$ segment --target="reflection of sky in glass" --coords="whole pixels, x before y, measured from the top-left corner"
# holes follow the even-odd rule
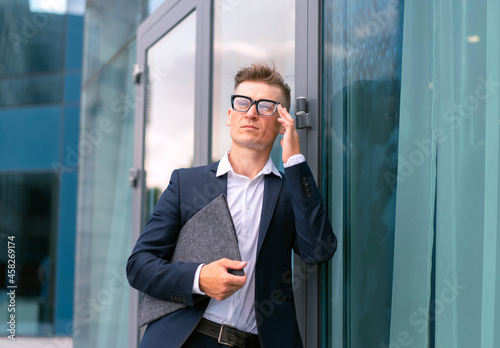
[[[195,55],[195,41],[196,15],[194,12],[168,33],[149,50],[147,59],[148,67],[148,91],[145,146],[145,169],[147,173],[147,187],[164,189],[167,187],[171,172],[176,168],[192,166],[194,147],[194,107]]]
[[[215,4],[214,49],[213,131],[213,147],[212,160],[218,160],[230,146],[231,142],[228,129],[226,125],[227,111],[230,106],[230,96],[233,91],[233,77],[238,69],[256,62],[273,60],[280,71],[292,88],[292,99],[293,97],[293,77],[295,73],[294,57],[295,53],[295,0],[266,1],[218,0]]]
[[[166,1],[164,0],[149,0],[148,3],[148,13],[151,14],[161,5]]]
[[[29,4],[31,12],[42,12],[46,13],[65,14],[67,10],[68,5],[66,0],[29,0]]]
[[[70,0],[68,4],[68,12],[69,14],[78,15],[84,15],[85,11],[86,4],[86,0]]]

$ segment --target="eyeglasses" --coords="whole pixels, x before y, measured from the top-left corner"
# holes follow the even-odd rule
[[[256,101],[248,97],[240,95],[231,95],[231,105],[233,110],[241,112],[247,112],[251,107],[254,103],[256,106],[256,110],[259,115],[268,116],[272,116],[275,112],[279,103],[275,101],[266,99],[261,99]]]

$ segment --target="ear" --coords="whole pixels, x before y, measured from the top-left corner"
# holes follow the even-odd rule
[[[230,126],[231,124],[231,109],[228,109],[227,119],[226,122],[226,126]]]

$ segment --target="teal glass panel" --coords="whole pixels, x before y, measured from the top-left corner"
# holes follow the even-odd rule
[[[57,72],[63,70],[64,55],[65,15],[61,11],[53,12],[50,7],[34,6],[30,1],[0,1],[0,13],[2,13],[2,20],[0,28],[0,78],[11,77],[43,72]],[[52,1],[55,3],[64,5],[65,1]]]
[[[58,103],[62,100],[63,80],[62,76],[64,68],[65,50],[66,15],[65,16],[66,1],[56,1],[58,7],[54,10],[46,1],[0,1],[0,12],[2,16],[0,27],[0,107],[15,107],[20,105]]]
[[[65,52],[66,56],[65,65],[66,70],[81,70],[82,66],[83,52],[83,36],[84,18],[83,13],[79,14],[67,14],[67,20],[66,43]]]
[[[64,80],[62,74],[58,74],[54,75],[26,76],[19,78],[5,78],[0,80],[0,107],[17,107],[25,105],[55,104],[61,102],[63,98],[63,84]]]
[[[414,347],[499,347],[500,316],[499,255],[500,182],[499,177],[500,149],[500,26],[497,19],[500,15],[499,1],[449,1],[429,1],[421,4],[405,3],[401,97],[400,136],[397,182],[396,221],[390,345],[400,344],[403,339]]]
[[[58,107],[40,107],[38,108],[25,108],[4,110],[0,111],[0,171],[36,170],[42,168],[48,171],[52,166],[53,162],[58,160],[60,147],[61,118],[62,108]],[[71,134],[66,134],[66,136],[76,140],[78,132]]]
[[[323,343],[331,347],[378,347],[389,340],[395,219],[395,208],[396,186],[386,180],[386,173],[394,173],[397,169],[402,41],[402,2],[393,0],[331,0],[324,3],[323,12],[323,87],[322,92],[323,134],[323,182],[334,230],[338,231],[339,244],[338,257],[334,258],[328,267],[329,285],[327,325],[328,341]]]

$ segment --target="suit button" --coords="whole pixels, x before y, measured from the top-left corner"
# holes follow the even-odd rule
[[[310,192],[306,192],[304,193],[307,198],[308,198],[312,195],[311,194]]]

